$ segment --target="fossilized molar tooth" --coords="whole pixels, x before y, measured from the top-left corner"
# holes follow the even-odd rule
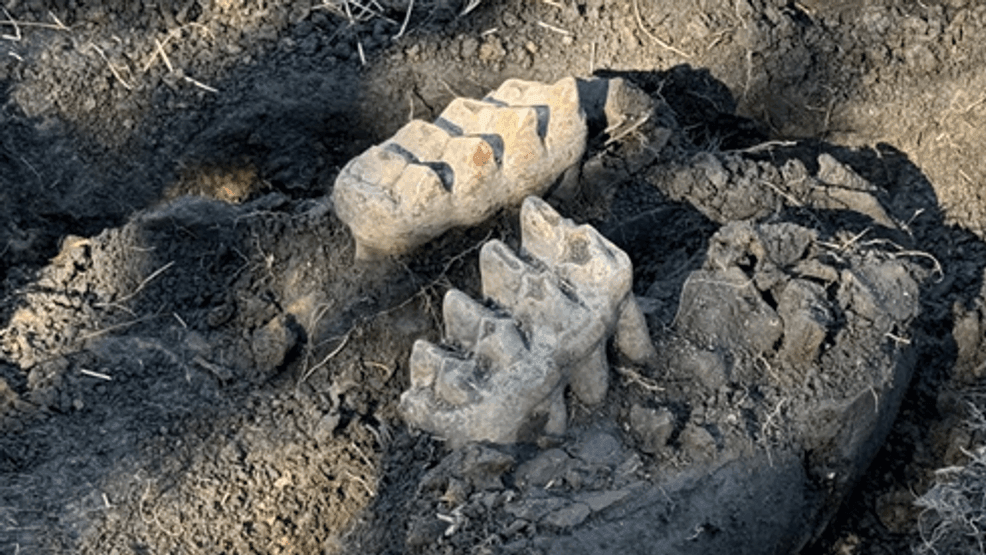
[[[643,363],[656,357],[642,313],[631,292],[632,266],[628,256],[592,228],[560,217],[547,203],[536,197],[527,197],[521,209],[522,255],[517,255],[497,239],[484,244],[480,254],[483,294],[504,312],[497,313],[453,289],[444,299],[445,336],[455,351],[418,340],[411,355],[411,389],[401,396],[401,409],[408,422],[446,438],[456,446],[468,441],[513,442],[542,431],[559,435],[566,427],[563,387],[569,383],[580,400],[590,405],[602,401],[608,388],[607,340],[616,334],[618,348],[633,361]]]
[[[544,420],[559,433],[565,429],[562,373],[551,358],[527,345],[521,332],[511,318],[497,315],[460,291],[450,290],[445,296],[444,309],[448,337],[460,339],[473,350],[474,356],[465,356],[422,340],[415,342],[410,359],[412,389],[402,394],[400,409],[409,423],[437,434],[456,447],[470,441],[511,443],[523,438],[523,429],[529,420]],[[466,323],[467,327],[455,327],[459,323]]]
[[[504,206],[517,205],[525,196],[543,193],[564,170],[579,160],[585,148],[587,129],[574,77],[549,85],[509,79],[483,100],[455,98],[433,124],[417,120],[409,123],[382,145],[374,146],[348,163],[338,175],[332,195],[337,214],[350,228],[356,240],[357,259],[368,259],[403,253],[430,240],[453,226],[476,225]]]

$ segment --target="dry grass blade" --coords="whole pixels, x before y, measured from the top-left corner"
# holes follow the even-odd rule
[[[644,377],[632,369],[616,366],[615,369],[618,373],[628,380],[628,382],[636,384],[648,391],[657,392],[664,391],[664,388],[658,385],[654,381]]]
[[[160,56],[168,69],[169,73],[173,73],[174,69],[172,64],[165,51],[163,43],[156,38],[154,40],[156,47],[155,53],[147,63],[143,69],[144,72],[147,72],[153,64],[159,55]]]
[[[5,34],[0,36],[0,38],[7,40],[20,41],[22,37],[19,26],[17,21],[15,21],[9,12],[4,7],[3,11],[8,21],[2,22],[3,23],[12,25],[14,29],[15,35],[9,35]]]
[[[175,261],[171,261],[155,271],[142,281],[135,290],[128,295],[122,298],[117,302],[121,303],[132,298],[142,291],[145,286],[175,264]]]
[[[120,82],[123,87],[129,91],[133,90],[133,88],[123,77],[116,68],[109,60],[101,48],[94,44],[90,43],[91,48],[94,49],[105,62],[116,79]]]
[[[70,31],[71,29],[62,23],[53,12],[49,11],[49,15],[55,22],[54,24],[35,22],[16,21],[5,7],[3,11],[7,19],[6,21],[0,21],[0,25],[8,25],[14,27],[15,35],[0,35],[2,39],[17,41],[21,40],[22,36],[20,28],[38,28],[63,31]]]
[[[564,36],[572,36],[572,33],[566,30],[561,28],[544,22],[539,20],[538,25],[544,28]]]
[[[307,370],[300,380],[299,385],[304,382],[318,369],[326,364],[330,360],[341,352],[346,345],[352,333],[352,329],[342,337],[342,340],[338,346],[321,360],[319,363]]]
[[[687,59],[691,58],[692,56],[683,51],[674,47],[657,37],[647,29],[643,22],[639,9],[638,0],[633,0],[633,6],[636,20],[638,25],[645,34],[652,40],[661,47]]]
[[[405,32],[410,19],[414,4],[414,0],[409,0],[408,7],[403,21],[400,29],[398,33],[393,38],[393,40],[396,40],[403,36]]]
[[[88,376],[107,381],[112,381],[112,377],[106,374],[99,372],[89,370],[84,368],[80,368],[80,373]]]
[[[474,10],[481,4],[482,0],[470,0],[469,4],[466,6],[460,14],[460,16],[466,16]]]
[[[157,316],[157,314],[152,314],[118,324],[109,326],[105,328],[93,331],[80,336],[77,341],[80,342],[104,335],[113,331],[126,328],[143,322],[151,319]]]
[[[610,137],[604,144],[605,147],[619,141],[636,130],[649,120],[650,114],[648,114],[622,131]]]
[[[55,25],[38,24],[39,27],[65,31],[70,31],[70,28],[66,26],[60,20],[53,12],[49,10],[48,13],[51,18],[55,21]]]
[[[214,94],[218,94],[219,92],[218,90],[197,80],[185,75],[184,80],[201,89]]]
[[[362,65],[366,67],[367,63],[363,47],[361,41],[358,40],[356,41],[358,54]]]

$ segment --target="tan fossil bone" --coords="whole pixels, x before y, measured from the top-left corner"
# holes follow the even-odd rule
[[[348,225],[356,240],[356,258],[364,260],[405,253],[453,227],[478,224],[503,207],[519,204],[526,196],[543,194],[562,173],[579,160],[585,149],[587,129],[575,78],[565,78],[552,85],[515,80],[508,80],[482,100],[455,98],[434,123],[417,120],[408,123],[388,141],[372,147],[348,163],[336,179],[332,197],[337,216]]]
[[[511,443],[541,432],[560,434],[567,428],[563,391],[568,384],[582,403],[593,404],[602,401],[608,388],[609,370],[606,358],[606,341],[615,335],[617,348],[634,362],[643,363],[656,357],[642,313],[631,291],[632,265],[626,254],[588,225],[578,226],[558,214],[539,197],[527,197],[521,208],[522,245],[520,257],[497,239],[486,243],[479,254],[483,293],[498,309],[487,308],[456,289],[448,292],[443,305],[446,340],[453,348],[440,347],[422,340],[415,343],[410,360],[411,388],[401,396],[401,410],[408,423],[437,434],[456,446],[471,441]]]

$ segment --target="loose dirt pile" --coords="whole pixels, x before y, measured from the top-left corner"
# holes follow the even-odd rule
[[[956,424],[965,417],[962,401],[982,376],[984,315],[981,168],[984,8],[960,1],[915,7],[888,0],[861,7],[815,2],[699,2],[689,7],[639,2],[483,2],[465,17],[460,2],[417,3],[399,39],[408,3],[369,2],[362,13],[351,3],[270,2],[262,7],[198,0],[155,4],[8,3],[0,50],[0,243],[3,305],[0,309],[0,543],[4,552],[510,553],[631,552],[662,546],[681,552],[788,552],[810,541],[805,553],[901,551],[918,541],[912,492],[926,492],[936,467],[959,463],[979,438]],[[452,230],[408,256],[377,264],[354,264],[354,243],[327,198],[345,161],[391,135],[411,117],[433,121],[454,96],[480,97],[510,77],[547,81],[592,74],[623,77],[646,92],[653,106],[627,106],[625,122],[605,130],[590,122],[588,151],[577,168],[578,194],[548,198],[563,215],[593,226],[632,257],[635,288],[661,359],[652,365],[632,365],[610,352],[613,385],[602,405],[590,409],[569,395],[570,431],[541,444],[449,450],[441,441],[407,428],[396,409],[409,385],[407,360],[415,339],[440,340],[442,295],[453,286],[479,299],[478,248],[493,237],[518,247],[517,213],[508,209],[478,227]]]

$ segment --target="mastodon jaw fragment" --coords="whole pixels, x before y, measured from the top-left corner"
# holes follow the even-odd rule
[[[412,120],[385,143],[372,147],[348,163],[337,177],[332,196],[338,218],[348,225],[356,239],[356,257],[362,260],[403,253],[432,239],[452,227],[476,225],[501,208],[517,204],[528,195],[544,193],[561,173],[579,160],[585,149],[587,129],[575,78],[567,78],[550,85],[510,79],[481,101],[462,98],[454,99],[434,123]]]
[[[487,308],[456,289],[448,291],[443,304],[447,349],[422,340],[415,343],[410,360],[411,388],[402,395],[400,408],[408,423],[444,437],[455,447],[472,440],[511,443],[543,432],[557,434],[564,433],[567,419],[563,393],[567,384],[581,401],[590,405],[602,401],[608,388],[609,370],[606,358],[606,341],[615,334],[617,347],[634,362],[642,363],[656,356],[642,314],[631,291],[632,267],[628,256],[588,225],[577,226],[570,220],[561,218],[547,203],[536,197],[527,197],[521,209],[522,245],[520,257],[497,239],[484,244],[480,256],[483,293],[497,308]]]

